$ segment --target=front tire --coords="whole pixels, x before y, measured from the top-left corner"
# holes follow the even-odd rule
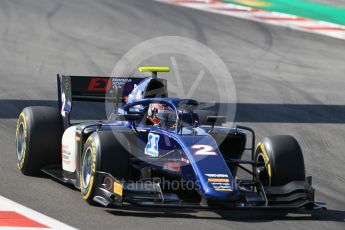
[[[258,167],[257,170],[257,175],[264,186],[281,186],[293,181],[301,180],[305,181],[305,170],[303,154],[300,146],[294,137],[285,135],[280,135],[278,136],[266,137],[261,141],[257,147],[255,154],[255,161],[264,163],[264,166]]]
[[[47,165],[56,164],[61,164],[61,141],[63,129],[62,126],[62,120],[58,109],[50,107],[36,106],[38,107],[28,107],[23,110],[19,116],[17,123],[16,134],[17,165],[19,169],[24,175],[35,176],[41,175],[41,168]]]
[[[127,150],[127,149],[122,146],[126,140],[120,141],[114,136],[113,132],[109,131],[99,131],[101,132],[96,132],[90,135],[85,144],[83,154],[81,159],[80,182],[80,187],[82,196],[84,200],[93,205],[95,204],[93,200],[95,190],[97,186],[95,182],[96,171],[100,171],[109,173],[117,179],[120,180],[127,180],[129,177],[129,159],[130,155]]]

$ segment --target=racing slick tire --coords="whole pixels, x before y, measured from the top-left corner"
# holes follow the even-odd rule
[[[89,136],[84,147],[84,149],[81,160],[80,181],[80,187],[83,199],[93,205],[97,204],[93,201],[94,193],[96,188],[95,177],[96,171],[100,171],[109,173],[117,179],[120,180],[127,180],[129,177],[129,159],[130,155],[125,147],[122,144],[127,140],[120,141],[115,137],[113,132],[109,131],[98,131],[100,132],[95,132]]]
[[[43,166],[57,164],[61,164],[61,141],[63,130],[62,123],[62,119],[58,109],[52,107],[35,106],[24,108],[20,114],[17,122],[16,133],[16,141],[17,163],[18,168],[24,175],[35,176],[41,175],[41,170]]]
[[[286,135],[279,135],[277,136],[267,137],[263,138],[261,142],[258,145],[255,152],[255,160],[258,162],[264,162],[265,165],[257,167],[257,174],[260,180],[264,186],[281,186],[293,181],[301,180],[305,181],[305,168],[303,154],[300,146],[294,137]]]

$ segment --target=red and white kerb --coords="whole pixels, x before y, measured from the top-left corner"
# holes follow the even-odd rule
[[[320,34],[332,37],[341,39],[345,39],[345,26],[327,22],[310,19],[288,14],[263,10],[250,7],[246,6],[242,6],[223,2],[215,0],[154,0],[161,2],[178,5],[205,11],[226,15],[234,17],[242,18],[254,21],[258,21],[279,26],[289,27],[288,28]]]

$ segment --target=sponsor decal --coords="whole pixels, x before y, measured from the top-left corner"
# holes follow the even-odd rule
[[[132,82],[132,79],[128,78],[119,78],[115,77],[117,78],[112,78],[112,86],[122,86],[126,84],[127,83]],[[137,86],[137,84],[134,84],[133,87],[135,88],[133,88],[134,90]]]
[[[220,191],[227,192],[231,192],[234,191],[230,188],[215,188],[215,191]]]
[[[233,191],[230,182],[229,175],[227,174],[214,174],[210,173],[212,174],[204,174],[208,177],[208,181],[212,186],[215,191],[231,192]]]
[[[91,78],[90,82],[88,86],[88,91],[105,91],[109,90],[111,85],[109,83],[108,85],[109,79],[110,78]]]
[[[148,137],[148,141],[145,150],[145,154],[154,157],[158,157],[159,154],[158,145],[160,137],[159,135],[151,133],[149,133]]]
[[[208,177],[223,178],[228,178],[228,175],[226,174],[204,174]]]
[[[64,163],[66,164],[70,164],[71,162],[70,158],[71,154],[71,153],[68,149],[68,145],[62,145],[62,158]]]
[[[88,87],[88,91],[93,92],[101,92],[108,91],[110,88],[118,86],[122,87],[124,85],[129,82],[132,82],[132,79],[126,78],[116,78],[92,77],[90,81]],[[110,81],[111,78],[111,83]]]
[[[230,183],[211,183],[215,191],[232,191],[232,187],[231,187]]]
[[[208,145],[201,144],[197,144],[190,147],[195,150],[194,154],[196,155],[207,156],[212,156],[217,155],[212,146]]]
[[[123,187],[120,183],[116,182],[114,182],[114,193],[117,195],[122,196],[123,194]]]
[[[229,179],[225,178],[208,178],[208,182],[224,183],[229,182]]]

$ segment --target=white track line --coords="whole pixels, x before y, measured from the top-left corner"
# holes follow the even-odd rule
[[[24,216],[32,220],[49,227],[49,229],[57,229],[70,230],[77,229],[63,223],[59,221],[42,214],[13,201],[6,198],[2,196],[0,196],[0,211],[15,211],[15,212]],[[16,227],[12,227],[0,226],[0,230],[4,229],[9,230],[14,230],[18,229],[22,230],[31,229],[29,230],[36,229],[47,229],[45,228],[38,228]]]
[[[332,23],[305,18],[299,16],[293,15],[277,12],[273,12],[255,8],[227,3],[222,2],[215,0],[154,0],[156,1],[200,10],[224,15],[255,21],[286,27],[297,30],[313,33],[320,34],[332,37],[345,40],[345,26],[340,25]]]

